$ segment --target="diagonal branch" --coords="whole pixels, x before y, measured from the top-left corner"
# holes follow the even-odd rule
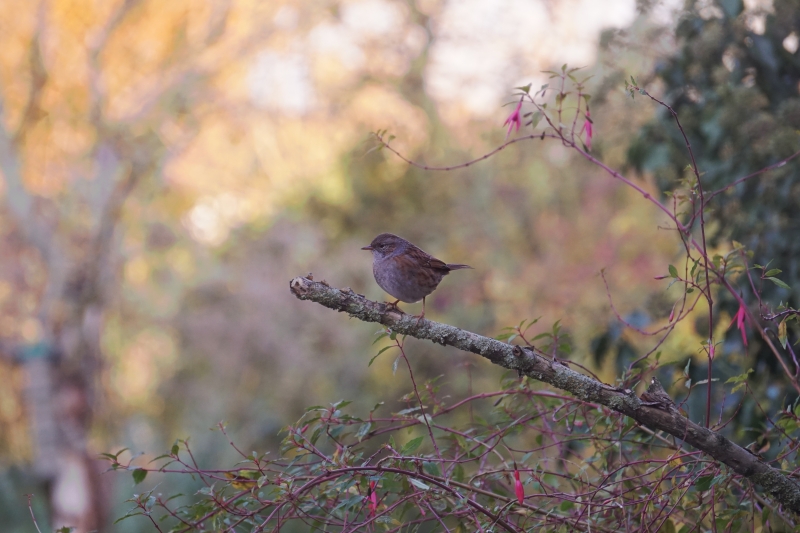
[[[800,515],[800,486],[776,469],[763,462],[755,455],[734,443],[721,434],[696,424],[680,414],[677,410],[652,406],[653,402],[643,402],[633,391],[620,389],[603,383],[577,372],[530,349],[512,345],[452,326],[404,314],[386,304],[369,300],[349,289],[340,290],[305,277],[298,277],[290,281],[290,291],[299,299],[312,301],[366,322],[375,322],[391,328],[394,332],[475,353],[504,368],[515,370],[530,377],[571,393],[582,400],[600,404],[629,417],[653,430],[663,431],[697,448],[752,482],[763,486],[777,502]]]

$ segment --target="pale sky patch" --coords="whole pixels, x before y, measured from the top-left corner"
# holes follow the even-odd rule
[[[450,3],[437,22],[439,37],[434,49],[427,79],[429,92],[438,100],[451,102],[455,99],[461,102],[475,115],[487,115],[495,112],[497,104],[508,94],[510,87],[530,82],[537,84],[547,78],[539,72],[567,63],[573,66],[587,66],[594,63],[600,30],[610,27],[626,27],[636,17],[635,0],[619,0],[604,2],[593,0],[571,0],[554,3],[541,0],[499,0],[492,2],[477,0],[462,0]]]

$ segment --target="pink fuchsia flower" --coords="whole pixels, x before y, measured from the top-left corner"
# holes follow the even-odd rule
[[[593,133],[593,123],[590,116],[590,112],[587,108],[585,115],[585,121],[581,130],[581,132],[586,132],[585,139],[585,144],[588,150],[591,150],[592,139]]]
[[[514,479],[515,491],[519,505],[524,505],[524,489],[520,477],[519,471],[515,468],[513,473]]]
[[[518,132],[520,128],[521,124],[521,119],[520,112],[522,104],[522,98],[520,100],[512,113],[508,117],[504,123],[504,127],[506,124],[508,127],[506,138],[506,141],[511,133],[512,129],[514,129]]]
[[[369,501],[370,499],[369,508],[370,516],[374,516],[376,514],[378,501],[377,500],[376,485],[376,481],[369,481]]]
[[[737,311],[728,327],[729,330],[735,321],[739,330],[740,330],[744,346],[747,347],[748,345],[746,333],[745,328],[745,323],[747,319],[746,310],[744,305],[740,303],[739,311]]]

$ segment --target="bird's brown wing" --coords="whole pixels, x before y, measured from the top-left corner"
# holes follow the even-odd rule
[[[414,247],[420,255],[425,257],[425,266],[437,271],[439,271],[446,274],[453,270],[468,268],[473,268],[463,264],[448,264],[430,255],[417,247]]]
[[[447,264],[442,261],[431,256],[428,256],[427,261],[427,266],[435,270],[440,270],[446,272],[451,271]]]

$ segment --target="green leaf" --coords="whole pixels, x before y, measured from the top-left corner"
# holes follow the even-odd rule
[[[725,382],[726,384],[731,383],[744,383],[747,379],[749,374],[755,371],[751,368],[746,371],[746,372],[736,376],[730,378]]]
[[[426,484],[414,478],[409,478],[410,483],[421,490],[426,491],[430,490],[430,487]]]
[[[373,345],[382,339],[388,337],[389,335],[390,334],[385,331],[384,331],[380,333],[373,342],[372,345]]]
[[[532,128],[536,128],[541,120],[542,118],[542,113],[538,111],[532,114],[531,123]]]
[[[786,349],[788,339],[786,319],[784,319],[779,325],[778,329],[778,333],[779,341],[784,349]]]
[[[171,454],[174,455],[178,455],[179,451],[179,447],[177,443],[177,442],[172,446],[171,450]]]
[[[700,259],[697,259],[695,260],[690,272],[690,277],[694,277],[696,271],[699,264]]]
[[[694,485],[696,489],[701,492],[704,492],[710,489],[714,476],[708,475],[706,476],[702,476],[696,480]]]
[[[390,345],[383,348],[374,356],[370,359],[368,366],[368,367],[371,366],[375,359],[380,355],[386,351],[397,346],[393,345]]]
[[[463,482],[465,475],[464,469],[463,468],[461,464],[457,464],[453,471],[453,479],[458,482]]]
[[[358,431],[355,436],[360,442],[370,431],[372,427],[373,423],[371,422],[366,422],[361,425]]]
[[[355,494],[340,502],[337,506],[332,509],[335,511],[344,508],[353,508],[365,500],[365,496],[359,494]]]
[[[398,356],[393,363],[392,368],[392,374],[395,375],[397,370],[400,359],[402,356],[402,354]]]
[[[130,511],[120,518],[116,520],[113,524],[116,524],[130,517],[143,515],[143,512],[139,511],[133,512]],[[56,530],[56,533],[64,533],[70,533],[72,528],[63,527],[59,530]],[[64,529],[68,531],[64,532]]]
[[[670,264],[668,268],[669,269],[669,273],[672,278],[678,278],[678,273],[676,267]]]
[[[529,320],[529,321],[525,327],[525,330],[529,329],[532,325],[536,324],[542,317],[540,315],[539,317]],[[526,321],[523,321],[523,325],[525,322]]]
[[[765,275],[768,276],[775,276],[778,274],[782,273],[782,270],[778,269],[769,269],[771,270],[767,271]]]
[[[788,285],[784,282],[776,278],[772,277],[768,277],[764,278],[767,279],[771,281],[778,286],[785,289],[790,290],[791,290],[790,286]]]
[[[434,476],[441,476],[441,472],[438,462],[426,461],[423,464],[423,470],[427,473]]]
[[[142,482],[145,478],[146,478],[148,471],[141,468],[136,468],[132,473],[133,481],[134,479],[134,484],[138,484]]]
[[[418,449],[422,442],[425,437],[421,436],[410,441],[404,445],[401,451],[401,455],[409,455]]]

